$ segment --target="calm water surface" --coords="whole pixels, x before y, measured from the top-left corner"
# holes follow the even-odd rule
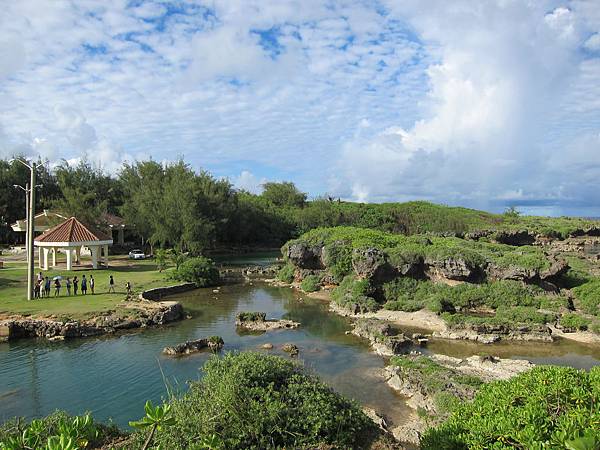
[[[58,408],[76,414],[90,409],[99,420],[111,418],[121,426],[141,415],[146,399],[157,401],[166,396],[166,386],[185,391],[187,381],[197,379],[202,373],[198,370],[210,355],[206,352],[177,359],[161,356],[162,347],[210,335],[221,335],[225,342],[225,350],[254,350],[285,355],[279,348],[286,342],[295,343],[300,349],[299,361],[343,393],[386,413],[396,423],[400,423],[406,407],[400,398],[375,375],[384,365],[383,359],[369,352],[368,347],[362,340],[344,333],[350,328],[347,320],[327,312],[327,303],[307,298],[288,288],[277,288],[257,283],[225,286],[218,295],[208,289],[201,289],[177,298],[194,318],[169,326],[116,336],[50,343],[42,340],[23,340],[0,344],[0,421],[18,415],[29,417],[44,415]],[[282,330],[261,334],[237,334],[234,323],[237,312],[249,310],[266,312],[269,318],[288,318],[303,323],[298,330]],[[263,343],[273,343],[274,349],[269,351],[258,349]]]
[[[254,350],[288,356],[279,349],[286,342],[295,343],[300,349],[299,362],[314,372],[340,392],[383,413],[392,423],[401,424],[407,409],[401,397],[396,395],[376,374],[385,364],[384,359],[371,353],[365,341],[344,333],[351,328],[347,320],[328,312],[326,303],[311,299],[291,289],[274,287],[259,283],[224,286],[217,295],[210,289],[201,289],[176,298],[193,317],[173,325],[126,334],[53,343],[42,340],[23,340],[0,344],[0,422],[15,416],[36,417],[60,408],[77,415],[89,409],[100,420],[112,419],[124,427],[128,421],[141,417],[145,400],[159,401],[167,395],[166,385],[177,391],[185,391],[187,380],[197,380],[201,375],[200,368],[210,355],[203,353],[177,359],[162,356],[161,351],[165,346],[211,335],[221,335],[225,342],[225,350]],[[507,357],[528,359],[536,363],[568,365],[583,369],[600,363],[600,346],[591,346],[563,341],[552,344],[503,344],[485,345],[454,341],[432,340],[425,351],[463,357],[484,353]],[[235,317],[239,311],[265,311],[270,318],[286,318],[301,322],[301,328],[294,330],[282,330],[261,334],[239,334],[234,327]],[[239,264],[270,261],[266,256],[258,260],[248,257],[240,259]],[[273,343],[274,350],[259,350],[263,343]]]

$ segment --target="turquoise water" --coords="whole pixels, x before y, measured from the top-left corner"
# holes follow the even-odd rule
[[[126,426],[127,421],[141,417],[145,400],[159,401],[167,396],[167,385],[176,391],[185,391],[187,380],[196,380],[201,375],[200,368],[210,355],[203,353],[177,359],[164,356],[160,352],[166,346],[210,335],[221,335],[225,342],[224,351],[255,350],[289,357],[279,349],[284,343],[291,342],[300,348],[299,362],[318,375],[341,393],[377,410],[393,424],[400,424],[408,411],[404,401],[387,386],[377,374],[385,364],[384,359],[371,353],[365,341],[344,333],[351,328],[346,319],[328,312],[326,302],[307,298],[293,289],[274,287],[259,283],[223,286],[217,295],[210,289],[201,289],[172,299],[180,300],[193,318],[168,326],[118,335],[59,342],[40,340],[22,340],[0,344],[0,422],[15,416],[37,417],[61,408],[75,415],[89,410],[100,420],[112,419],[119,425]],[[486,345],[454,341],[432,340],[424,351],[463,357],[484,353],[515,358],[524,358],[539,364],[557,364],[585,368],[600,364],[600,347],[563,341],[552,344],[502,344]],[[302,326],[295,330],[280,330],[262,334],[238,334],[234,324],[236,314],[241,311],[265,311],[270,318],[286,318],[301,322]],[[263,343],[273,343],[274,350],[260,350]]]
[[[300,349],[299,361],[341,392],[386,414],[393,422],[400,423],[406,410],[403,401],[374,372],[384,366],[383,359],[369,352],[368,346],[361,340],[343,333],[350,328],[346,320],[328,312],[326,303],[305,297],[288,288],[279,288],[258,284],[224,286],[218,295],[208,289],[202,289],[177,298],[194,318],[169,326],[120,335],[61,342],[49,342],[42,340],[23,340],[0,344],[0,421],[15,416],[33,417],[47,414],[58,408],[76,414],[89,410],[100,420],[111,418],[118,424],[123,426],[142,415],[143,405],[147,399],[158,401],[167,395],[166,384],[179,391],[186,389],[186,381],[200,377],[199,369],[210,355],[203,353],[177,359],[164,356],[160,353],[165,346],[209,335],[221,335],[225,342],[225,351],[252,350],[268,352],[288,357],[280,348],[286,342],[295,343]],[[303,323],[298,330],[280,330],[262,334],[237,334],[234,323],[237,312],[248,310],[263,311],[271,318],[288,318]],[[266,342],[274,344],[274,350],[259,350],[260,346]]]

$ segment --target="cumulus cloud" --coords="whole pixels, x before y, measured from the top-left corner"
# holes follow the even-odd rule
[[[581,76],[580,67],[587,63],[577,49],[581,42],[577,12],[561,6],[548,12],[547,5],[539,3],[525,5],[518,2],[487,2],[476,7],[473,2],[437,2],[435,8],[422,9],[420,3],[398,12],[413,25],[439,59],[426,69],[430,85],[423,104],[423,118],[416,121],[408,128],[389,128],[368,139],[361,137],[345,143],[339,168],[346,177],[334,179],[338,186],[347,180],[346,196],[360,200],[382,201],[392,198],[424,198],[437,201],[493,207],[499,203],[517,202],[525,197],[546,202],[551,199],[557,207],[579,194],[580,201],[591,206],[598,204],[595,197],[588,194],[600,187],[598,167],[591,160],[600,160],[600,149],[595,141],[587,139],[577,146],[590,154],[585,160],[575,152],[571,138],[548,139],[553,133],[553,121],[561,121],[561,111]],[[583,166],[596,175],[586,178],[587,186],[576,191],[567,188],[577,178],[574,167],[551,165],[554,155]]]
[[[262,177],[260,179],[253,174],[249,171],[242,171],[239,176],[235,177],[232,181],[235,188],[241,190],[256,194],[260,194],[263,190],[263,185],[267,182],[266,178]]]
[[[313,196],[323,192],[363,201],[387,201],[420,198],[492,208],[510,200],[554,202],[559,208],[576,200],[582,205],[599,206],[591,192],[598,187],[596,168],[600,110],[599,10],[592,1],[565,2],[550,0],[536,2],[459,0],[451,2],[386,1],[374,3],[358,1],[234,0],[198,2],[109,2],[91,0],[81,3],[23,1],[4,4],[0,14],[0,151],[3,156],[24,149],[29,153],[42,152],[51,160],[91,157],[108,170],[117,170],[122,162],[146,156],[165,161],[182,155],[197,168],[217,168],[240,188],[255,190],[260,183],[252,173],[252,167],[268,168],[268,179],[291,179]],[[585,167],[587,187],[577,190],[578,171]],[[31,145],[35,137],[45,140],[43,147]]]

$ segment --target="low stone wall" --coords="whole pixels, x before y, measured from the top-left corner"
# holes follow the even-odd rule
[[[166,287],[160,287],[151,289],[144,291],[140,294],[140,299],[144,300],[155,301],[160,301],[164,297],[170,295],[176,294],[193,290],[197,288],[194,283],[184,283],[180,284]]]

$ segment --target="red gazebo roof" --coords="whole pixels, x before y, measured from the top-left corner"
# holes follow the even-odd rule
[[[96,230],[92,230],[74,217],[73,216],[60,224],[46,231],[35,239],[36,242],[82,242],[103,241],[112,240],[111,237],[100,231]]]

